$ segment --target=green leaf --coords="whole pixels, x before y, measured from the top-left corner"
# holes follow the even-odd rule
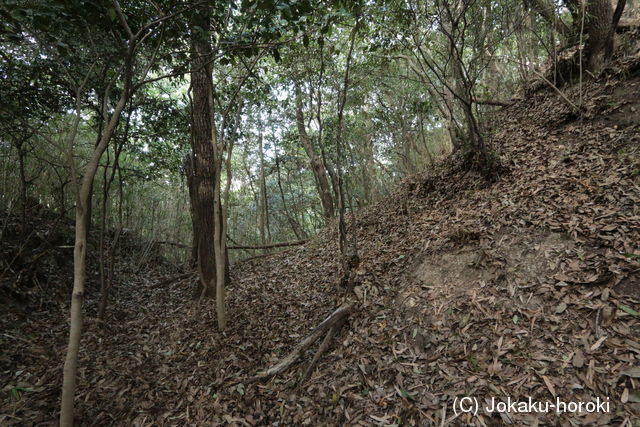
[[[410,393],[406,390],[405,389],[401,389],[400,392],[401,396],[406,399],[414,401],[416,400],[414,395]]]
[[[18,21],[22,21],[26,19],[28,15],[27,11],[23,9],[12,9],[10,13],[11,17]]]
[[[244,396],[245,392],[245,385],[241,383],[239,383],[236,387],[236,391],[242,396]]]
[[[9,388],[8,392],[9,396],[9,399],[13,401],[17,401],[21,400],[23,392],[28,392],[33,390],[29,387],[15,386]]]
[[[19,401],[21,398],[21,394],[17,388],[12,388],[9,390],[10,400],[15,401]]]
[[[623,311],[635,317],[640,317],[640,313],[628,306],[624,305],[619,305],[618,308]]]

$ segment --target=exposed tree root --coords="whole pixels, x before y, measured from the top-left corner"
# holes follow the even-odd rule
[[[354,303],[344,303],[314,329],[315,330],[302,341],[287,355],[281,359],[278,363],[267,369],[260,372],[256,375],[241,381],[246,384],[255,382],[264,381],[274,376],[282,373],[295,364],[305,351],[315,342],[326,333],[325,339],[316,353],[303,378],[306,378],[321,355],[327,349],[332,338],[354,308]]]

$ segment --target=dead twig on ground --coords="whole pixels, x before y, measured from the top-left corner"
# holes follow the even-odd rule
[[[354,308],[354,303],[344,303],[314,329],[315,330],[296,346],[292,351],[273,366],[260,372],[254,376],[239,382],[246,384],[267,380],[274,376],[284,372],[294,364],[310,346],[328,331],[327,337],[321,346],[308,369],[312,369],[313,365],[328,346],[330,340],[334,333],[330,333],[332,329],[338,330],[337,326],[343,323]]]

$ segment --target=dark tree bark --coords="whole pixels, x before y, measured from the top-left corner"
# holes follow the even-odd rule
[[[588,69],[593,72],[598,72],[604,65],[607,59],[613,54],[613,40],[615,33],[615,29],[626,4],[626,0],[618,0],[615,15],[610,0],[565,0],[565,4],[571,13],[573,22],[571,27],[564,23],[560,17],[556,14],[552,3],[546,0],[532,0],[531,5],[552,28],[566,39],[569,45],[577,42],[581,36],[586,39],[584,60]]]
[[[605,53],[609,44],[610,30],[613,23],[613,10],[609,0],[588,0],[586,4],[585,30],[588,36],[588,42],[586,50],[588,61],[587,66],[590,71],[597,72],[602,68],[606,60]]]
[[[189,176],[189,190],[193,216],[194,250],[200,277],[200,281],[198,291],[200,296],[211,298],[215,296],[216,273],[214,251],[214,236],[215,168],[215,161],[212,134],[211,106],[209,99],[212,88],[211,75],[211,55],[210,46],[204,32],[195,30],[196,28],[205,29],[209,28],[210,20],[210,11],[208,6],[203,4],[195,8],[191,21],[192,32],[191,37],[191,88],[192,92],[191,113],[192,117],[191,136],[192,153],[191,168]]]
[[[626,5],[626,0],[618,0],[616,8],[613,14],[612,22],[608,36],[607,41],[605,52],[605,61],[611,58],[613,54],[614,46],[614,39],[616,32],[617,27],[623,12]]]
[[[20,196],[21,218],[21,230],[23,233],[26,229],[26,219],[28,207],[27,186],[28,185],[26,176],[25,167],[25,153],[23,147],[24,141],[19,142],[21,143],[16,143],[15,146],[17,151],[19,163],[20,189]]]

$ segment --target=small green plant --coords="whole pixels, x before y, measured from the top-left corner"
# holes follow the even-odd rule
[[[27,387],[15,386],[10,386],[8,390],[9,398],[12,401],[17,401],[21,400],[23,392],[27,392],[32,391],[31,389]]]
[[[619,305],[618,308],[623,311],[635,317],[640,317],[640,313],[628,306],[624,305]]]
[[[236,387],[236,392],[242,396],[244,396],[245,392],[245,385],[241,383],[238,383]]]
[[[473,371],[477,371],[476,372],[480,370],[480,364],[478,360],[475,355],[476,354],[470,353],[467,359]]]

